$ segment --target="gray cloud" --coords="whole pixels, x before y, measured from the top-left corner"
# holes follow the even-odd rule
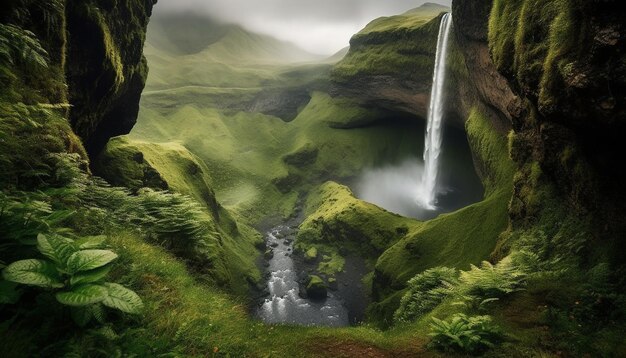
[[[370,21],[378,17],[398,14],[421,5],[425,0],[159,0],[154,12],[161,13],[176,11],[185,12],[189,11],[206,13],[217,19],[242,25],[251,30],[271,35],[280,39],[296,43],[308,51],[323,54],[331,54],[348,45],[351,35],[357,32]],[[436,2],[449,6],[452,0],[437,0]]]

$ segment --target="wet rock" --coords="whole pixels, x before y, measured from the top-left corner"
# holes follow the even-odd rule
[[[274,253],[273,250],[269,249],[265,251],[264,256],[265,259],[268,260],[272,259],[274,257]]]
[[[336,278],[332,277],[328,279],[328,287],[329,289],[334,291],[338,290],[338,282]]]
[[[325,299],[327,296],[327,287],[322,278],[316,275],[311,275],[309,278],[308,283],[306,287],[306,291],[307,295],[310,299]]]
[[[270,246],[270,247],[275,248],[279,245],[278,243],[274,242],[275,243],[271,243]]]

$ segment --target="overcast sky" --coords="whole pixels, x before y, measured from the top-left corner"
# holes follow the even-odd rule
[[[271,35],[280,39],[293,42],[312,53],[330,55],[347,46],[351,36],[362,28],[370,21],[378,17],[398,14],[421,5],[426,0],[159,0],[154,12],[159,13],[174,11],[202,11],[224,21],[236,23],[254,31]],[[451,0],[430,1],[450,6]]]

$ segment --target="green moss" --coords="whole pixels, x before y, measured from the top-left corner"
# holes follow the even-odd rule
[[[437,16],[447,8],[441,7],[436,9],[431,8],[420,11],[420,8],[402,15],[374,20],[365,29],[353,36],[349,53],[333,68],[332,79],[339,82],[348,81],[356,76],[369,75],[393,75],[414,80],[428,80],[432,72],[437,36],[440,20]]]
[[[317,259],[318,255],[318,251],[316,247],[314,246],[313,246],[306,251],[304,256],[306,261],[313,261]]]
[[[306,143],[301,147],[297,148],[294,152],[288,154],[283,157],[283,160],[286,164],[298,167],[303,167],[312,164],[316,161],[319,151],[320,150],[311,143]]]
[[[378,207],[355,198],[349,188],[333,182],[327,182],[312,192],[307,199],[305,212],[307,216],[304,222],[300,225],[296,241],[296,247],[320,244],[335,248],[335,250],[351,250],[367,258],[375,258],[384,250],[401,238],[407,232],[397,229],[409,225],[420,225],[416,221],[390,213]],[[341,262],[337,256],[331,255],[328,260],[331,267]]]
[[[139,148],[121,136],[110,140],[106,148],[100,155],[96,163],[94,164],[101,176],[113,185],[126,187],[134,191],[144,187],[148,187],[156,189],[168,189],[168,184],[155,169],[146,162],[144,155]]]
[[[489,44],[493,60],[499,70],[513,79],[515,84],[525,94],[538,98],[539,108],[551,110],[558,104],[556,96],[563,85],[563,80],[572,69],[577,55],[589,44],[584,41],[588,30],[584,21],[585,2],[578,0],[558,0],[554,1],[532,0],[520,0],[512,1],[496,0],[493,5],[489,22]]]
[[[333,276],[343,271],[345,263],[345,259],[337,253],[334,252],[329,255],[323,255],[322,260],[318,266],[318,272],[327,276]]]
[[[215,197],[206,165],[184,147],[176,143],[151,143],[133,140],[126,137],[117,137],[110,141],[99,159],[97,167],[111,183],[137,189],[145,186],[161,189],[167,189],[190,196],[206,208],[205,220],[212,224],[214,242],[209,243],[214,249],[211,253],[212,267],[207,269],[218,283],[242,295],[247,295],[249,283],[260,281],[260,274],[252,259],[260,254],[254,247],[261,242],[260,234],[240,221],[238,217],[220,206]]]
[[[124,71],[124,64],[123,64],[119,49],[108,25],[107,20],[98,7],[93,4],[86,5],[88,15],[98,26],[101,32],[105,55],[114,71],[115,75],[115,91],[117,91],[123,84],[125,80]]]

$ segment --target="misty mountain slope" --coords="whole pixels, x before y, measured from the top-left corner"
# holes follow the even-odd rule
[[[252,64],[287,63],[309,61],[318,59],[320,57],[309,53],[292,43],[279,40],[271,36],[255,33],[235,24],[225,24],[206,16],[187,13],[182,14],[163,14],[153,17],[150,22],[147,40],[148,45],[168,54],[179,56],[188,56],[199,55],[203,58],[233,64],[254,63]]]
[[[298,63],[317,61],[319,57],[305,51],[293,44],[276,39],[270,36],[259,34],[249,31],[238,25],[220,23],[208,17],[188,13],[184,14],[162,14],[154,17],[151,21],[144,51],[150,63],[151,74],[147,86],[147,90],[158,90],[190,86],[241,88],[258,88],[270,81],[276,80],[284,70]]]

